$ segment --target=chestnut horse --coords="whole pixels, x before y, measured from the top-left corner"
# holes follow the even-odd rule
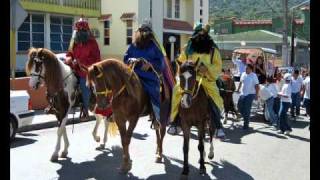
[[[143,88],[141,83],[136,73],[130,67],[119,60],[113,59],[107,59],[94,64],[88,68],[88,74],[87,78],[88,86],[94,86],[97,96],[97,104],[99,108],[105,108],[108,104],[108,103],[105,97],[111,93],[112,93],[112,102],[113,118],[117,125],[120,133],[123,150],[123,160],[119,172],[126,173],[130,171],[132,162],[130,158],[129,150],[129,146],[134,129],[140,116],[146,113],[150,114],[153,122],[157,122],[153,113],[149,99]],[[157,139],[156,162],[162,162],[162,146],[166,128],[165,124],[155,123]],[[129,125],[127,129],[126,125],[127,121]]]
[[[200,153],[200,174],[206,174],[206,169],[204,163],[204,158],[205,154],[204,149],[204,143],[205,133],[208,126],[210,139],[210,152],[208,156],[209,159],[213,159],[214,155],[213,148],[213,141],[212,141],[215,129],[211,124],[210,120],[211,114],[209,109],[209,105],[208,98],[201,84],[202,79],[196,81],[197,66],[199,61],[199,59],[194,63],[191,61],[187,61],[180,65],[179,71],[180,83],[180,87],[183,93],[179,109],[179,115],[181,119],[181,125],[183,132],[184,141],[183,146],[184,160],[183,171],[180,179],[187,179],[189,171],[188,157],[189,145],[190,133],[190,129],[192,126],[196,126],[198,130],[198,138],[199,142],[198,149]]]

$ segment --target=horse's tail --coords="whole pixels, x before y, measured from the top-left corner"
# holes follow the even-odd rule
[[[115,121],[113,120],[114,121],[110,121],[108,127],[108,134],[112,137],[116,136],[118,132],[118,127]]]

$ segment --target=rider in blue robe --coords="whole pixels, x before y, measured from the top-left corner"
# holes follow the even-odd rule
[[[165,68],[164,56],[158,46],[154,43],[152,30],[150,26],[144,23],[135,33],[135,39],[133,43],[129,47],[124,57],[124,63],[129,64],[132,57],[137,59],[142,58],[146,60],[150,64],[144,63],[138,63],[134,70],[137,75],[142,83],[144,89],[150,99],[155,116],[157,121],[160,122],[160,80],[155,72],[152,71],[151,65],[158,74],[161,75]]]

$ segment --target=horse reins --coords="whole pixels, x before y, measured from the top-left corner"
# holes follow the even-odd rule
[[[96,94],[99,95],[105,95],[107,97],[110,93],[111,95],[113,91],[107,88],[104,76],[103,77],[103,73],[100,69],[102,68],[99,66],[98,65],[99,73],[96,77],[99,78],[103,78],[104,86],[105,86],[105,90],[103,91],[96,91]],[[130,73],[130,75],[129,80],[130,80],[134,72],[134,69],[137,63],[140,61],[147,62],[146,60],[141,58],[139,61],[136,61],[129,65]],[[113,95],[113,99],[117,97],[126,89],[126,85],[124,83],[123,86],[119,89],[115,95]],[[153,72],[155,73],[159,80],[161,85],[160,86],[160,93],[162,89],[161,87],[162,83],[160,75],[157,72],[152,65],[150,66]]]
[[[197,90],[195,91],[196,86],[194,86],[192,90],[182,90],[182,93],[186,93],[191,95],[193,99],[196,98],[199,92],[200,88],[201,87],[203,78],[201,77],[197,84],[198,86],[197,85]]]

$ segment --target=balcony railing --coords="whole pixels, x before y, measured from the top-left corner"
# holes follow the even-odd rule
[[[91,10],[96,10],[100,11],[101,4],[101,0],[21,0],[21,2],[39,3],[55,5],[59,5],[67,7],[78,8],[86,9]]]

